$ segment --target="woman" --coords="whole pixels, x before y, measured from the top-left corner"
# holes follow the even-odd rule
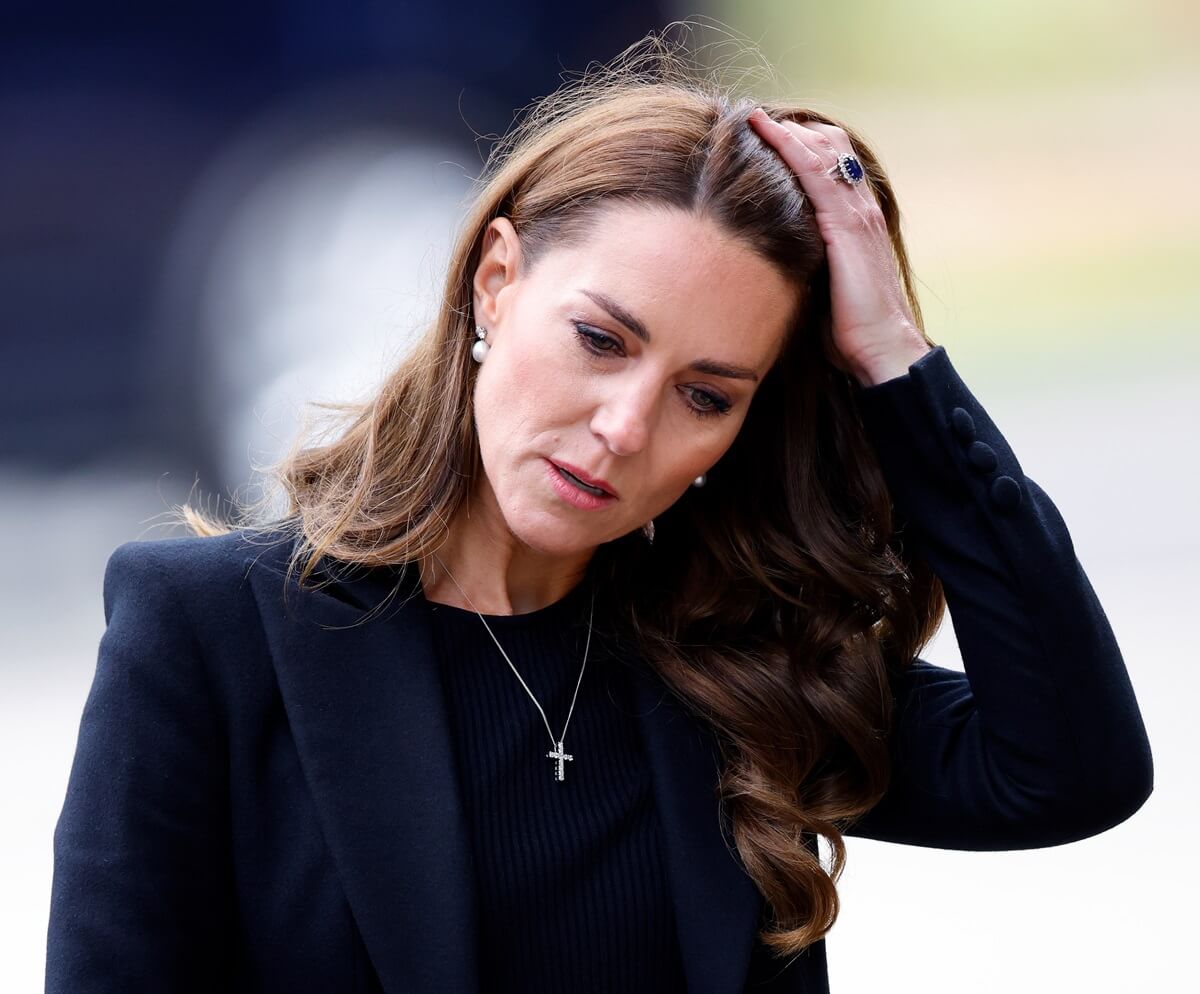
[[[824,936],[836,919],[845,834],[931,847],[984,850],[1048,847],[1098,834],[1135,813],[1153,789],[1150,746],[1120,653],[1057,510],[921,325],[893,192],[875,155],[854,131],[803,107],[739,99],[652,45],[548,98],[494,153],[454,254],[437,323],[337,439],[292,452],[280,466],[291,513],[264,526],[229,529],[188,510],[199,536],[119,547],[105,571],[106,629],[56,837],[47,990],[526,991],[827,991]],[[918,657],[949,604],[967,673],[938,668]]]

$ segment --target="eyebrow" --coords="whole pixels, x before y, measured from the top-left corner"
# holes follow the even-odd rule
[[[611,297],[601,292],[580,288],[578,292],[582,293],[607,312],[611,317],[625,326],[628,330],[648,345],[652,339],[644,323]],[[696,371],[733,379],[743,379],[758,382],[759,377],[752,369],[712,359],[702,358],[689,363],[688,368]]]

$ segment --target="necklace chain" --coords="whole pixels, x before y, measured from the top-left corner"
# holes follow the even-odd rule
[[[592,589],[587,636],[582,665],[562,734],[556,740],[544,710],[520,674],[488,624],[482,613],[476,608],[470,597],[457,581],[453,574],[434,553],[435,559],[466,599],[481,621],[504,658],[540,712],[554,748],[547,755],[556,760],[556,779],[560,781],[565,780],[564,762],[575,758],[564,752],[564,743],[566,731],[572,716],[588,657],[594,612],[595,588]]]

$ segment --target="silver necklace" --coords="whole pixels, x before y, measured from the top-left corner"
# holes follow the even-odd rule
[[[565,761],[573,761],[574,755],[565,753],[564,744],[566,730],[573,712],[588,655],[594,612],[595,589],[592,590],[587,639],[585,643],[583,662],[562,735],[556,740],[542,707],[525,682],[482,615],[451,572],[435,553],[434,558],[455,584],[478,616],[499,650],[541,714],[554,748],[545,755],[555,760],[555,779],[560,782],[565,780]]]

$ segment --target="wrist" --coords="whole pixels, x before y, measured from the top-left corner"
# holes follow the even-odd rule
[[[852,373],[862,388],[877,385],[892,379],[907,375],[909,366],[931,351],[933,347],[921,337],[890,347],[885,351],[862,359],[850,365]]]

